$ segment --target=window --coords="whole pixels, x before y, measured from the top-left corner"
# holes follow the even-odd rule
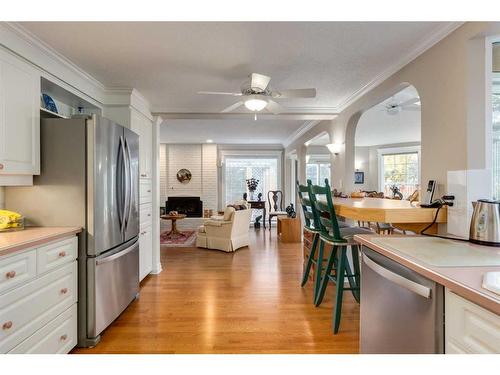
[[[318,160],[310,160],[310,162],[306,164],[306,179],[310,179],[314,185],[323,185],[326,177],[330,182],[331,176],[330,172],[331,168],[331,163],[326,161]]]
[[[281,156],[275,155],[265,156],[228,155],[224,157],[224,167],[223,196],[224,206],[234,203],[236,201],[243,199],[243,195],[247,190],[246,180],[253,177],[259,181],[255,194],[262,193],[262,200],[267,201],[267,193],[271,190],[280,190],[281,184]],[[263,213],[258,210],[254,210],[252,220]]]
[[[391,152],[387,151],[380,154],[381,174],[381,191],[383,191],[386,196],[392,196],[391,186],[395,185],[399,187],[399,189],[405,198],[412,194],[418,188],[419,182],[419,153],[416,149],[415,151],[401,152]]]
[[[493,199],[500,199],[500,94],[496,93],[492,95],[492,107],[493,111],[492,118],[492,134],[493,138],[492,153],[493,157],[492,164],[492,171],[493,193]]]

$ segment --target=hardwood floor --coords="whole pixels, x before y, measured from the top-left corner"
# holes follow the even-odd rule
[[[302,258],[301,244],[278,244],[274,228],[271,236],[269,231],[251,232],[251,246],[231,253],[193,248],[161,248],[163,271],[160,275],[150,275],[142,282],[140,296],[104,333],[97,347],[90,349],[75,349],[73,353],[357,353],[359,333],[359,306],[349,292],[345,294],[340,332],[336,335],[332,334],[331,319],[333,285],[329,285],[323,305],[314,308],[312,301],[312,282],[301,288]]]

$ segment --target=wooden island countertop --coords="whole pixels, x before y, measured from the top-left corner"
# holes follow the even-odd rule
[[[436,208],[423,208],[406,200],[398,200],[379,198],[334,198],[334,206],[336,215],[357,221],[372,222],[390,223],[394,226],[401,229],[410,230],[418,233],[427,226],[432,223],[437,210]],[[429,233],[435,233],[437,230],[437,223],[443,223],[447,222],[447,210],[444,206],[439,213],[435,224],[429,229]]]
[[[83,228],[77,227],[27,227],[23,230],[7,232],[0,232],[0,256],[6,255],[32,247],[47,243],[58,239],[75,235],[81,232]]]

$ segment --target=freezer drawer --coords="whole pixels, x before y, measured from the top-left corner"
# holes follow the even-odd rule
[[[94,285],[88,285],[88,318],[87,331],[89,338],[97,337],[107,326],[117,318],[134,299],[137,295],[139,291],[139,243],[137,238],[134,238],[128,245],[116,251],[108,252],[98,257],[88,259],[88,283]]]
[[[389,353],[393,354],[404,353],[444,353],[444,311],[443,304],[444,294],[443,287],[382,255],[363,246],[362,251],[361,280],[360,325],[360,353]]]

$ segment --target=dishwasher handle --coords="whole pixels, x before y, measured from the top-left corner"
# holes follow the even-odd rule
[[[410,280],[387,269],[383,267],[371,259],[364,253],[362,258],[364,263],[372,270],[381,276],[390,281],[400,286],[425,298],[430,299],[431,297],[431,289],[425,286]]]

